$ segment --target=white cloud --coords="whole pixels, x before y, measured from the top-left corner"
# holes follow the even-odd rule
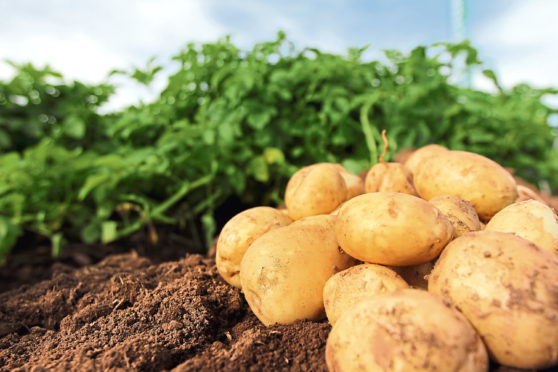
[[[527,1],[516,1],[500,15],[481,26],[473,35],[474,43],[480,46],[482,58],[497,71],[503,85],[507,87],[523,82],[541,87],[558,86],[558,44],[556,40],[558,33],[558,23],[555,18],[558,13],[558,2],[551,0],[531,0]]]
[[[4,23],[0,30],[0,59],[8,58],[17,62],[32,62],[40,66],[47,64],[63,73],[68,78],[92,83],[104,80],[108,72],[114,68],[127,69],[134,65],[142,67],[151,56],[160,56],[162,62],[166,60],[188,41],[212,41],[225,33],[222,26],[213,20],[204,6],[203,0],[163,0],[159,1],[141,0],[101,0],[93,2],[58,0],[39,1],[21,0],[17,2],[1,2],[0,9]],[[124,83],[109,106],[116,108],[135,102],[139,99],[149,99],[154,96],[153,92],[130,83]],[[6,64],[0,63],[0,78],[10,77],[13,71]]]

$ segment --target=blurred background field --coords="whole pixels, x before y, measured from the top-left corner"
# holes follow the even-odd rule
[[[553,15],[558,9],[553,1],[428,1],[268,2],[168,1],[76,2],[0,2],[5,25],[0,32],[1,58],[7,59],[0,67],[0,260],[17,244],[49,244],[55,256],[74,243],[110,243],[142,231],[155,245],[168,230],[187,236],[194,249],[203,250],[230,216],[246,206],[280,204],[287,179],[298,167],[320,161],[339,162],[357,174],[376,162],[381,129],[386,129],[390,142],[389,159],[402,150],[433,143],[485,154],[547,193],[558,189],[557,111],[556,101],[558,47],[553,40],[558,31]]]

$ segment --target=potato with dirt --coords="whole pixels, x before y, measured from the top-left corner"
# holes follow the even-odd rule
[[[271,325],[276,323],[289,324],[301,319],[318,320],[324,318],[323,289],[326,281],[334,274],[351,266],[355,263],[354,259],[339,249],[334,230],[335,216],[320,215],[305,218],[295,222],[288,226],[275,229],[270,231],[255,241],[245,253],[240,266],[240,280],[245,297],[254,314],[266,325]]]
[[[363,264],[351,267],[336,274],[329,278],[325,285],[323,294],[325,310],[329,321],[333,326],[341,314],[363,300],[368,299],[382,293],[391,292],[396,290],[409,288],[409,285],[394,271],[384,266],[373,264]]]
[[[454,227],[455,237],[458,237],[472,231],[479,231],[481,228],[480,221],[477,213],[471,203],[457,196],[451,195],[440,195],[430,199],[430,203],[437,207],[449,220]]]
[[[373,371],[432,371],[483,372],[488,370],[488,356],[481,339],[469,322],[454,308],[446,304],[439,298],[425,291],[409,289],[382,294],[361,302],[342,314],[331,330],[326,345],[326,362],[330,372]]]
[[[240,280],[239,276],[240,268],[240,263],[245,252],[253,241],[270,230],[279,227],[289,225],[292,221],[289,217],[277,209],[263,206],[248,209],[238,214],[228,221],[223,228],[217,241],[216,252],[216,265],[219,272],[224,279],[230,284],[236,287],[240,288]]]
[[[428,290],[457,306],[483,338],[492,359],[503,365],[519,368],[545,368],[558,364],[558,257],[530,242],[513,234],[491,231],[481,231],[467,234],[456,239],[447,246],[438,260],[430,276]]]
[[[338,168],[328,163],[321,163],[302,168],[294,174],[288,182],[285,194],[285,203],[288,211],[288,215],[294,220],[310,216],[329,213],[333,211],[342,203],[347,200],[349,193],[345,179],[340,173]]]
[[[487,221],[499,211],[514,202],[518,197],[516,182],[508,171],[495,162],[483,156],[474,153],[462,151],[447,151],[440,152],[423,160],[414,177],[414,184],[419,196],[428,200],[440,195],[454,195],[471,202],[481,220]]]
[[[418,289],[427,290],[428,286],[428,279],[433,268],[436,260],[432,260],[418,265],[406,266],[398,266],[400,267],[392,266],[391,269],[392,269],[407,282],[410,287]]]
[[[496,231],[513,233],[536,244],[540,247],[558,256],[558,217],[549,206],[535,200],[528,200],[515,203],[503,209],[494,216],[487,224],[485,230],[490,231]]]
[[[335,226],[336,235],[342,249],[350,255],[364,262],[395,266],[404,266],[415,265],[427,262],[437,257],[445,246],[453,237],[453,228],[449,220],[435,206],[420,198],[402,193],[386,192],[365,193],[346,202],[340,209]]]

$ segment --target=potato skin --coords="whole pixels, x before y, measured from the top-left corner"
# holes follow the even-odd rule
[[[492,231],[482,231],[466,234],[450,243],[439,258],[430,276],[429,291],[448,300],[458,307],[481,335],[492,358],[500,364],[520,368],[542,368],[551,366],[558,363],[558,258],[528,241],[512,234]]]
[[[360,195],[346,202],[338,213],[335,229],[338,241],[343,250],[353,257],[366,262],[395,266],[417,265],[434,259],[451,239],[453,235],[453,227],[447,218],[433,205],[417,197],[401,193],[381,192]]]
[[[527,200],[512,204],[499,212],[486,224],[486,231],[496,231],[513,233],[536,244],[540,247],[558,256],[558,218],[551,208],[541,202],[534,200]]]
[[[275,323],[288,324],[300,319],[318,320],[324,317],[323,288],[330,276],[354,264],[354,260],[339,248],[333,228],[336,216],[320,215],[299,220],[288,226],[275,229],[260,237],[248,248],[241,262],[240,277],[243,292],[250,307],[257,317],[267,326]]]
[[[353,266],[334,275],[328,279],[324,287],[323,297],[325,309],[329,322],[333,325],[342,313],[352,307],[359,302],[378,295],[382,293],[390,292],[401,289],[409,288],[409,286],[396,272],[384,266],[373,264],[360,264],[362,265]]]
[[[262,206],[248,209],[238,214],[228,221],[223,228],[217,241],[216,254],[216,265],[219,272],[225,281],[234,286],[240,288],[240,281],[239,277],[240,263],[245,252],[253,241],[270,230],[279,227],[289,225],[292,221],[290,218],[275,208],[267,207]]]
[[[348,192],[346,182],[337,169],[330,164],[326,163],[321,163],[302,168],[294,174],[288,182],[285,194],[285,203],[288,210],[289,217],[295,220],[309,216],[330,213],[348,198]]]
[[[365,184],[365,190],[367,193],[376,192],[398,192],[416,196],[417,194],[413,182],[413,176],[410,170],[403,165],[398,163],[378,163],[371,168],[366,175]]]
[[[472,231],[479,231],[481,228],[480,221],[477,213],[471,203],[457,196],[449,195],[440,195],[429,200],[434,205],[447,217],[454,227],[455,237],[458,237]]]
[[[472,372],[488,370],[488,357],[481,339],[468,322],[457,310],[444,304],[442,300],[425,291],[407,289],[379,295],[361,302],[342,314],[330,332],[326,346],[326,362],[330,372],[366,371],[445,371]]]
[[[427,201],[439,195],[453,195],[458,196],[470,202],[474,207],[481,220],[487,221],[499,211],[517,199],[517,191],[516,182],[509,172],[495,162],[483,156],[473,153],[461,151],[444,151],[425,159],[415,175],[414,180],[415,187],[419,195]]]
[[[421,166],[425,159],[438,154],[445,151],[449,151],[446,147],[435,144],[431,144],[422,147],[414,151],[407,159],[404,164],[413,174],[417,173],[419,166]]]

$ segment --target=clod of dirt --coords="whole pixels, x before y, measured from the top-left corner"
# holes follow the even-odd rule
[[[167,370],[186,371],[299,370],[326,371],[324,349],[330,326],[324,322],[301,322],[288,326],[264,327],[250,311],[240,291],[228,285],[219,276],[213,260],[199,255],[191,255],[178,261],[154,265],[149,260],[132,253],[109,257],[97,264],[74,271],[57,271],[50,280],[0,294],[0,369],[5,370],[131,370],[146,371]]]

